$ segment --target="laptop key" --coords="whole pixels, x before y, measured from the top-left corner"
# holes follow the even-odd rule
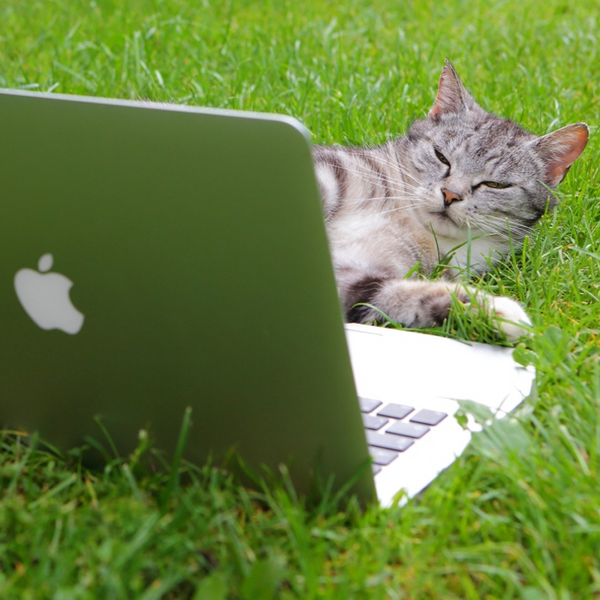
[[[374,399],[359,397],[360,410],[364,413],[369,413],[382,404],[382,402],[378,400]]]
[[[378,415],[398,419],[402,419],[413,411],[414,407],[393,403],[387,405],[382,409],[377,412]]]
[[[362,415],[363,424],[366,429],[378,430],[382,427],[390,421],[385,418],[376,416],[366,415]]]
[[[430,428],[424,425],[401,422],[396,422],[385,431],[388,433],[417,439],[420,438],[428,432]]]
[[[398,456],[398,452],[384,449],[383,448],[369,447],[369,452],[373,460],[373,464],[382,465],[384,466],[389,464]]]
[[[366,431],[367,442],[370,446],[403,452],[415,442],[404,437],[380,434],[370,431]]]
[[[426,409],[422,409],[410,418],[410,421],[413,422],[434,426],[441,422],[446,416],[447,418],[447,413]]]

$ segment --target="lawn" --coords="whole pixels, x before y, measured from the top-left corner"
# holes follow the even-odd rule
[[[179,465],[182,481],[171,472],[151,475],[139,465],[144,439],[137,454],[110,462],[103,471],[88,471],[80,465],[78,449],[60,458],[8,433],[0,435],[0,599],[144,598],[149,599],[299,598],[600,599],[600,192],[598,131],[600,76],[600,7],[595,0],[412,1],[350,0],[337,6],[315,0],[221,0],[51,0],[1,0],[0,11],[0,86],[120,98],[134,98],[289,114],[306,123],[317,143],[374,144],[402,133],[413,118],[423,116],[431,106],[444,58],[448,56],[475,97],[488,110],[513,118],[538,135],[575,121],[586,121],[592,130],[589,145],[562,185],[559,210],[545,216],[525,248],[477,284],[521,300],[533,318],[534,336],[518,353],[537,367],[538,402],[528,402],[511,421],[502,422],[478,435],[464,455],[423,494],[403,507],[360,509],[352,500],[342,508],[325,499],[321,505],[308,507],[284,486],[252,490],[236,487],[226,475],[208,466]]]

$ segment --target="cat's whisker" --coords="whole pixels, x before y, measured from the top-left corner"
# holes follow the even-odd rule
[[[361,172],[354,169],[351,169],[342,165],[342,168],[348,172],[353,174],[361,178],[368,183],[384,185],[383,184],[380,173],[375,172],[362,162],[360,162],[353,157],[351,157],[351,161],[356,160],[354,166],[360,168]],[[413,178],[419,185],[416,186],[409,182],[403,181],[404,187],[407,188],[418,189],[422,184],[421,182],[408,173],[404,173],[396,166],[393,167],[400,173],[405,174]]]
[[[495,223],[499,227],[506,230],[507,235],[514,233],[520,236],[524,236],[530,234],[532,228],[524,224],[509,221],[506,217],[504,218],[493,215],[488,215],[487,217],[490,223]]]
[[[377,200],[378,199],[396,199],[400,200],[410,198],[420,198],[421,196],[414,191],[418,188],[411,189],[399,190],[392,189],[389,191],[394,191],[398,194],[390,194],[386,196],[370,196],[369,199]],[[358,173],[354,172],[352,174],[364,182],[370,185],[377,186],[383,186],[381,180],[370,179]]]
[[[384,164],[397,171],[412,175],[406,169],[399,161],[394,159],[387,155],[378,153],[375,158],[381,163]]]
[[[361,193],[360,196],[361,200],[396,200],[398,201],[416,199],[423,200],[423,194],[417,191],[394,190],[389,188],[384,190],[377,190],[379,193],[375,195],[367,193]],[[347,196],[346,199],[352,201],[352,196]],[[356,190],[353,196],[356,196],[360,191]]]
[[[533,228],[528,226],[521,223],[509,223],[506,227],[509,232],[512,231],[525,235],[529,235],[533,230]]]
[[[368,200],[380,201],[384,201],[388,200],[392,201],[399,200],[421,200],[422,198],[421,196],[417,195],[412,196],[408,195],[399,195],[397,196],[387,196],[369,197]]]
[[[403,203],[399,208],[402,208],[406,202],[411,202],[410,206],[415,206],[422,203],[423,199],[423,195],[413,192],[408,193],[403,193],[396,195],[375,196],[367,195],[352,199],[347,197],[344,202],[344,206],[348,207],[380,201],[385,201]]]
[[[381,156],[377,156],[378,162],[403,175],[409,177],[415,181],[419,186],[424,186],[423,182],[416,177],[398,163],[393,161],[387,157]]]
[[[365,183],[372,186],[384,186],[384,183],[381,179],[380,175],[369,170],[362,165],[358,165],[362,170],[360,173],[359,171],[342,166],[343,169],[350,174],[356,177]]]
[[[398,212],[416,207],[420,205],[420,203],[411,203],[413,204],[409,204],[392,208],[378,213],[379,214],[383,215]]]
[[[507,231],[523,231],[530,232],[533,228],[522,223],[512,221],[506,216],[502,217],[494,214],[487,214],[485,215],[478,215],[473,219],[484,223],[494,223]]]
[[[366,204],[379,201],[404,202],[400,205],[395,206],[388,210],[393,211],[416,206],[420,206],[421,202],[415,202],[415,200],[420,200],[420,198],[408,198],[404,196],[388,197],[390,196],[373,197],[367,196],[369,197],[364,197],[354,200],[346,200],[344,203],[345,206],[357,206],[361,204]],[[378,214],[384,214],[389,211],[382,211]],[[409,204],[404,203],[410,200]]]
[[[502,230],[495,226],[491,223],[483,219],[470,219],[468,222],[472,228],[475,228],[483,232],[486,232],[499,237],[506,238],[507,236],[507,232]]]
[[[507,236],[505,232],[495,226],[485,218],[477,216],[471,216],[466,220],[467,225],[471,230],[475,229],[482,232],[486,234],[503,237]]]
[[[410,197],[403,195],[401,196],[382,196],[374,197],[370,196],[364,197],[354,200],[346,200],[344,204],[347,206],[355,206],[361,204],[367,204],[372,202],[381,201],[402,202],[402,204],[395,206],[388,210],[395,210],[417,206],[419,206],[422,202],[422,198],[418,196]],[[378,214],[384,214],[389,211],[382,211]]]
[[[386,157],[378,154],[372,157],[378,164],[386,166],[393,170],[414,180],[419,186],[423,186],[423,182],[403,168],[400,164],[392,161]],[[379,174],[374,172],[365,162],[359,159],[359,157],[350,154],[347,158],[356,166],[379,178]],[[415,187],[412,183],[404,181],[405,184]]]
[[[481,232],[483,232],[485,236],[498,238],[503,241],[508,241],[508,236],[503,232],[489,226],[480,225],[478,228]]]
[[[491,219],[489,214],[485,218],[475,219],[471,219],[471,225],[482,231],[487,232],[494,236],[499,238],[504,241],[508,242],[515,241],[519,241],[529,233],[531,228],[518,224],[512,224],[508,227],[505,219],[497,218]]]
[[[415,181],[420,185],[423,185],[423,182],[406,168],[399,163],[388,158],[384,157],[380,157],[380,162],[388,167],[394,171],[398,172],[411,178]]]

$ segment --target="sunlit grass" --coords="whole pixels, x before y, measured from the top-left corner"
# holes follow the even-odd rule
[[[600,505],[598,464],[600,441],[600,211],[598,127],[600,66],[598,44],[600,10],[595,1],[534,0],[411,2],[353,0],[343,3],[274,1],[107,0],[3,1],[0,7],[0,86],[122,98],[135,98],[290,114],[305,122],[318,143],[379,143],[403,132],[412,118],[424,116],[432,102],[444,57],[450,58],[477,100],[488,110],[513,118],[539,135],[574,121],[587,121],[592,131],[590,143],[561,186],[562,204],[537,227],[525,253],[517,253],[477,283],[488,290],[521,300],[534,321],[534,336],[520,352],[537,367],[538,399],[527,403],[514,420],[500,423],[478,436],[465,455],[418,499],[400,508],[308,507],[282,486],[248,491],[214,468],[181,464],[159,474],[144,470],[137,455],[111,461],[102,472],[89,472],[79,465],[78,451],[60,459],[7,433],[0,454],[0,598],[211,598],[463,598],[584,599],[600,597]],[[451,333],[467,334],[478,323],[458,318]],[[181,485],[173,473],[184,473]]]

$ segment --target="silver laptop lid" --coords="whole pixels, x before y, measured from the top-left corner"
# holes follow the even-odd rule
[[[291,473],[298,488],[305,492],[316,462],[324,475],[335,474],[338,484],[353,475],[368,456],[348,355],[306,130],[290,118],[142,103],[7,91],[0,91],[0,315],[0,424],[40,431],[42,437],[62,449],[81,443],[86,435],[103,438],[93,417],[99,416],[123,455],[135,447],[139,429],[146,428],[160,449],[173,452],[186,406],[191,406],[193,424],[185,456],[199,463],[235,447],[252,468],[264,463],[274,470],[291,455]],[[365,498],[373,493],[373,481],[367,468],[357,488]],[[65,305],[71,283],[72,309]]]

